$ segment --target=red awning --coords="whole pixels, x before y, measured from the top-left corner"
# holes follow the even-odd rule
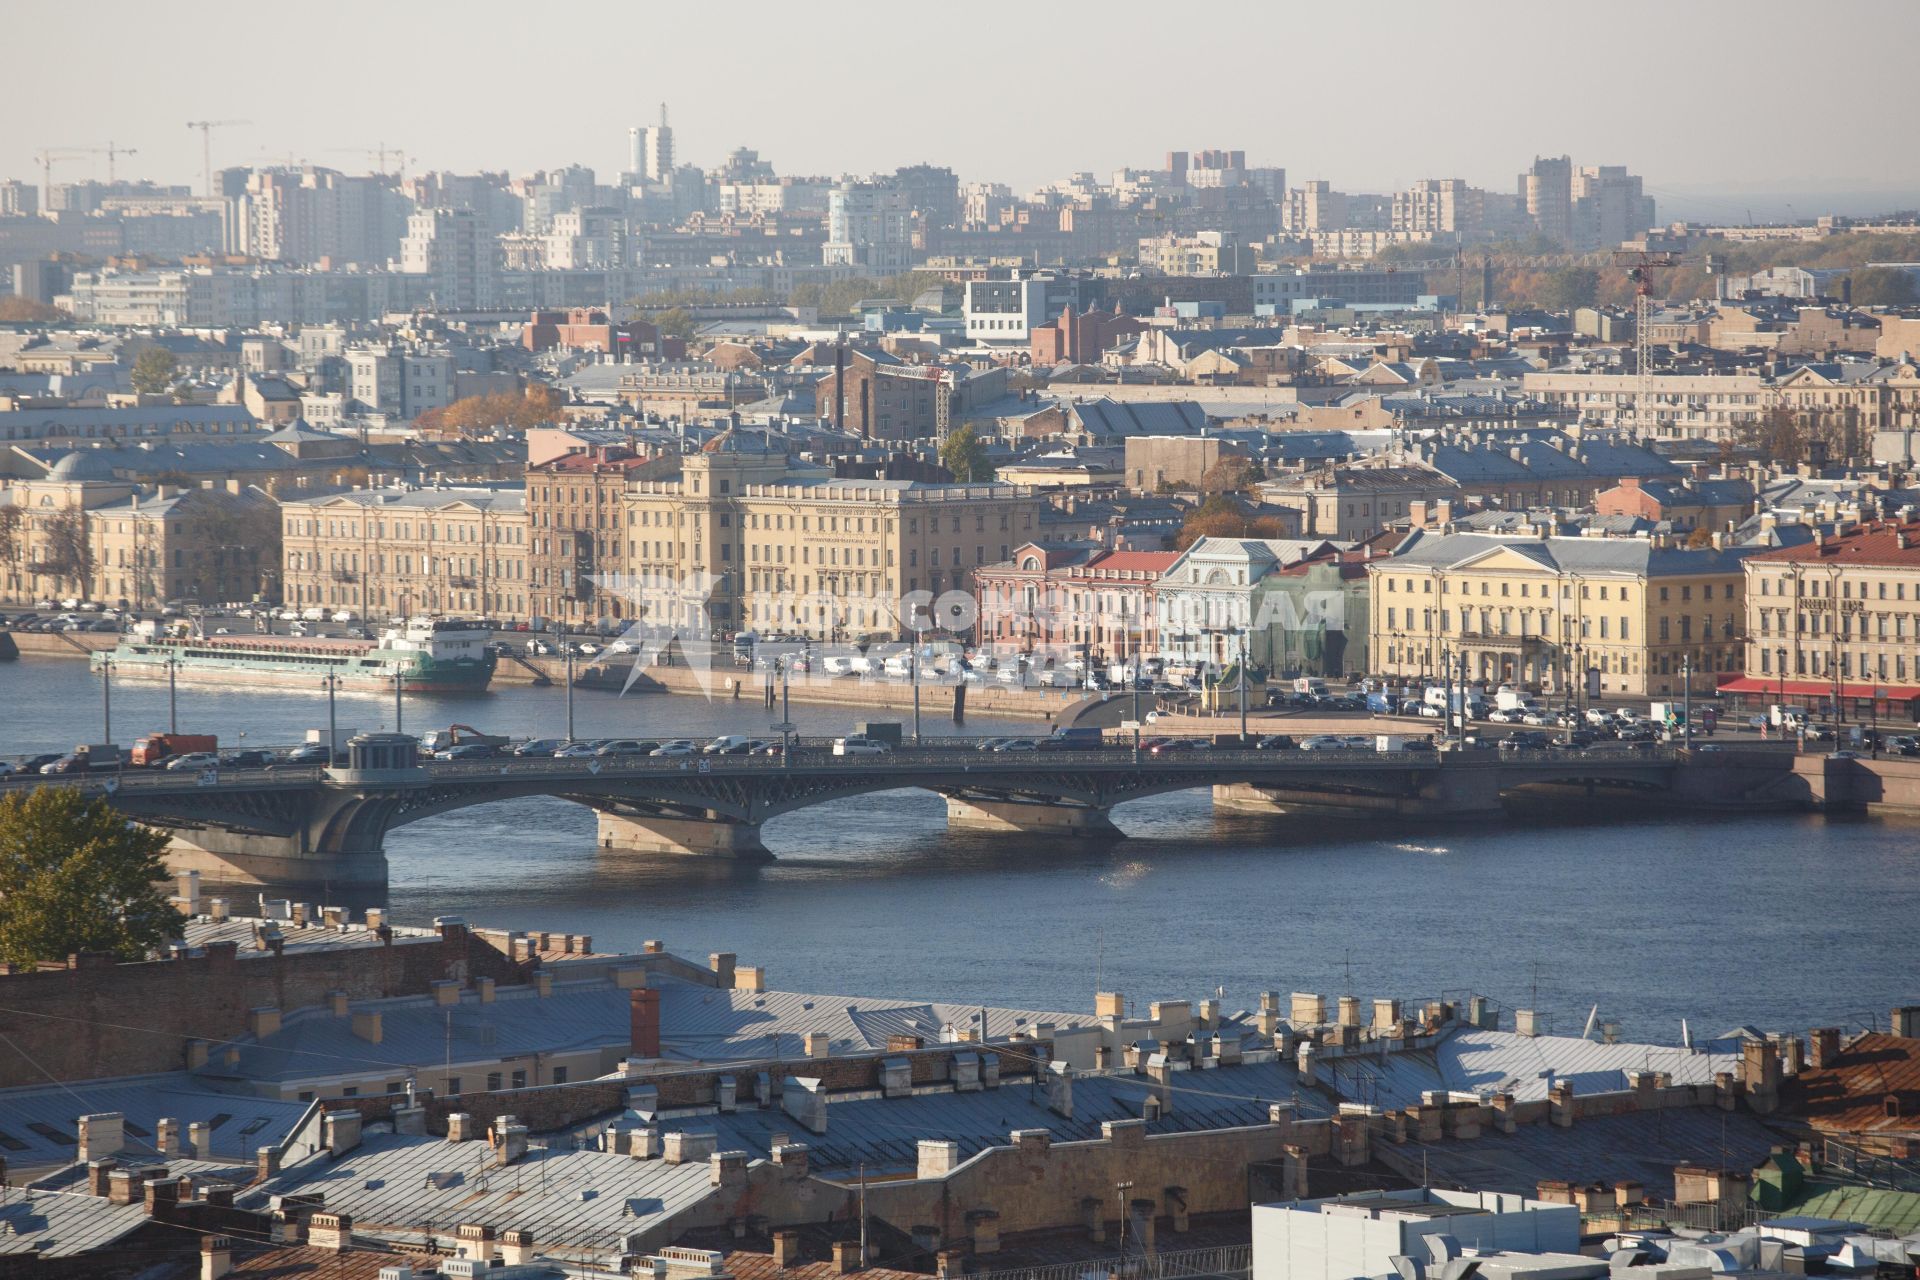
[[[1904,701],[1920,698],[1920,686],[1844,683],[1839,686],[1840,695],[1846,699],[1868,700],[1874,698],[1876,690],[1888,701]],[[1782,682],[1777,678],[1749,675],[1727,679],[1717,687],[1722,694],[1768,694],[1779,696],[1783,691]],[[1788,698],[1833,698],[1836,686],[1832,681],[1789,679],[1784,682],[1784,695]]]

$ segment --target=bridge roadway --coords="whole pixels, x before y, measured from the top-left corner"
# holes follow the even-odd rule
[[[1777,784],[1792,771],[1790,752],[1750,747],[1696,751],[1621,745],[1572,750],[1425,752],[1218,749],[1140,756],[1126,747],[1038,753],[995,753],[946,743],[862,757],[837,757],[823,746],[802,746],[789,757],[730,756],[430,761],[395,769],[300,767],[198,774],[163,770],[0,779],[0,792],[55,784],[107,796],[127,816],[172,835],[169,864],[221,882],[284,885],[385,886],[387,830],[467,806],[526,796],[558,796],[596,809],[599,844],[608,849],[768,860],[761,827],[776,816],[826,801],[903,788],[927,789],[944,796],[955,828],[1085,837],[1118,836],[1109,811],[1126,800],[1209,786],[1217,807],[1238,812],[1437,818],[1499,814],[1503,796],[1520,788],[1565,789],[1578,796],[1629,788],[1645,800],[1687,807],[1745,807],[1778,802]],[[511,853],[512,831],[502,830],[499,853]]]

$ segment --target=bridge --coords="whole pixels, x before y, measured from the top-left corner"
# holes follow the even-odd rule
[[[160,770],[0,779],[0,791],[58,784],[105,796],[129,818],[171,834],[170,865],[228,883],[385,886],[388,870],[383,845],[387,831],[459,808],[523,797],[555,796],[594,808],[602,848],[752,860],[771,859],[760,835],[766,821],[809,805],[911,787],[943,795],[954,828],[1073,837],[1118,837],[1110,810],[1132,799],[1208,787],[1218,808],[1234,812],[1444,818],[1501,814],[1504,798],[1527,791],[1586,796],[1629,791],[1645,802],[1707,809],[1786,804],[1791,752],[1758,748],[1693,751],[1624,744],[1588,748],[1427,752],[1218,749],[1139,755],[1125,747],[1031,753],[983,752],[961,739],[868,756],[836,757],[826,744],[800,744],[788,755],[414,761],[410,739],[397,738],[391,756],[375,758],[357,749],[348,766],[233,770],[198,774]]]

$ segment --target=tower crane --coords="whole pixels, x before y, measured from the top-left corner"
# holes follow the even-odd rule
[[[399,146],[390,146],[383,141],[372,147],[352,147],[330,148],[331,152],[337,154],[351,153],[361,155],[376,162],[377,166],[375,173],[382,175],[389,173],[387,165],[389,156],[397,162],[398,168],[392,171],[395,177],[403,176],[409,155]]]
[[[1650,435],[1657,424],[1657,415],[1653,404],[1655,384],[1652,371],[1650,321],[1655,281],[1658,272],[1672,269],[1691,261],[1703,261],[1710,275],[1718,273],[1725,266],[1718,254],[1695,258],[1662,251],[1622,249],[1614,251],[1612,258],[1615,266],[1626,266],[1628,279],[1634,285],[1635,305],[1635,386],[1633,424],[1637,435]]]
[[[43,173],[42,196],[42,208],[44,212],[51,212],[51,174],[54,163],[61,160],[78,158],[91,153],[91,149],[81,148],[44,148],[35,155]]]
[[[203,169],[205,177],[206,195],[210,197],[214,194],[212,182],[210,133],[217,128],[247,125],[253,123],[248,120],[203,120],[187,122],[186,127],[193,129],[198,129],[202,132],[203,150]]]
[[[108,181],[111,186],[116,180],[116,158],[123,155],[129,156],[138,154],[138,148],[117,146],[110,138],[104,147],[91,149],[104,153],[107,158],[108,170]]]

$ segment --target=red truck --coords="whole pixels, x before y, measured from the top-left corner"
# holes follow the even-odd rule
[[[134,743],[131,753],[131,764],[137,767],[157,766],[178,755],[197,752],[216,752],[218,748],[216,735],[155,733],[139,739]]]

